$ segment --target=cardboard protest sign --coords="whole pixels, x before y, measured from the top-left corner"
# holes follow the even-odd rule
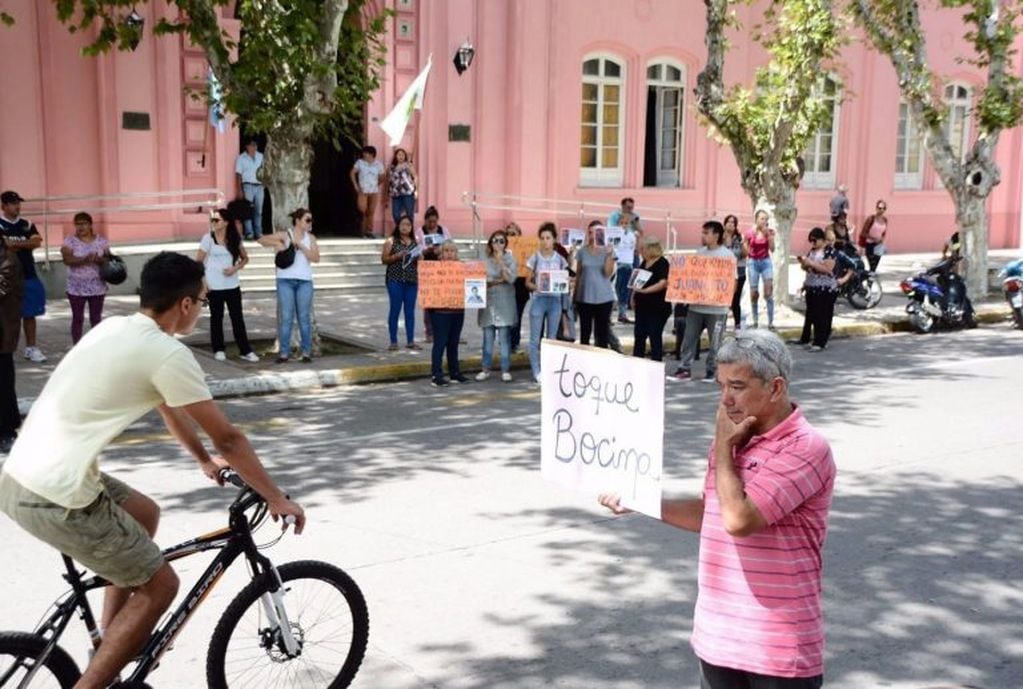
[[[568,270],[541,270],[537,272],[537,292],[544,294],[568,294],[570,289],[570,278]]]
[[[522,236],[508,236],[508,241],[507,250],[511,252],[517,264],[517,277],[528,277],[530,272],[527,263],[528,259],[539,250],[540,243],[538,237],[534,236],[530,237]]]
[[[485,263],[478,261],[427,261],[419,263],[418,270],[419,285],[418,302],[424,308],[459,309],[465,308],[466,290],[465,280],[470,279],[485,280]]]
[[[736,263],[734,256],[724,257],[716,257],[696,255],[677,255],[672,258],[670,265],[666,300],[670,302],[716,306],[730,306],[735,285]]]
[[[541,473],[544,479],[574,491],[594,494],[617,493],[625,506],[656,518],[661,516],[665,376],[662,363],[621,356],[611,351],[544,339],[541,350]]]
[[[468,278],[464,280],[464,300],[465,308],[470,309],[481,309],[486,307],[486,279]]]

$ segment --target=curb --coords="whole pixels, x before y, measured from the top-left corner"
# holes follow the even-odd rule
[[[209,381],[209,387],[214,399],[223,399],[351,385],[401,381],[428,378],[431,373],[431,363],[426,359],[422,361],[387,364],[375,364],[352,367],[250,375],[231,379]],[[912,332],[908,318],[899,318],[878,322],[848,323],[835,326],[831,337],[843,339]],[[985,305],[977,313],[977,322],[989,324],[1001,322],[1012,316],[1008,307]],[[529,369],[528,356],[522,351],[511,356],[511,366],[513,370]],[[466,371],[478,371],[483,363],[480,355],[459,358]],[[777,334],[784,339],[800,336],[798,327],[784,327],[777,330]],[[25,397],[18,400],[21,413],[27,414],[35,398]],[[632,344],[632,336],[619,337],[624,348]],[[674,338],[669,336],[665,341],[665,351]]]

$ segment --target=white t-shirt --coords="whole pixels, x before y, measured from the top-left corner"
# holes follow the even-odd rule
[[[206,255],[204,262],[206,282],[209,290],[231,290],[240,286],[240,280],[237,273],[227,276],[223,274],[224,269],[231,268],[235,263],[227,247],[216,242],[211,231],[202,236],[200,243],[200,248]]]
[[[258,171],[263,162],[263,154],[257,151],[254,156],[249,156],[247,152],[241,153],[236,160],[235,172],[242,177],[242,182],[249,184],[261,184],[257,176]]]
[[[286,278],[313,281],[312,267],[308,259],[304,253],[296,248],[294,261],[287,269],[276,268],[276,278]],[[310,249],[312,240],[309,234],[305,233],[298,245],[306,249]],[[285,244],[285,249],[291,245],[291,235],[287,236]]]
[[[161,404],[178,407],[212,399],[202,371],[187,346],[160,330],[155,321],[144,314],[108,317],[89,331],[58,365],[35,403],[2,470],[23,486],[52,502],[70,509],[86,507],[101,493],[99,456],[106,446],[134,421]]]
[[[384,166],[380,161],[376,160],[370,163],[361,158],[353,164],[357,174],[358,184],[363,194],[379,193],[379,177],[384,171]]]

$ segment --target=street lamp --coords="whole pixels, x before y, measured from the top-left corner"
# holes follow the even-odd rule
[[[131,13],[122,20],[122,26],[126,39],[125,39],[128,46],[132,51],[136,50],[142,38],[145,18],[138,13],[134,6]]]
[[[475,54],[475,50],[468,37],[457,50],[454,56],[453,63],[458,74],[460,76],[468,69],[472,62]]]

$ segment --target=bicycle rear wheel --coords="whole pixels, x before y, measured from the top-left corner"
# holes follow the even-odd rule
[[[354,581],[342,570],[327,563],[315,561],[299,561],[285,564],[278,568],[284,587],[284,604],[294,637],[299,643],[299,652],[292,657],[285,652],[278,629],[272,629],[260,597],[270,592],[271,578],[266,575],[250,582],[233,600],[218,623],[211,640],[207,660],[207,681],[210,689],[229,689],[285,687],[296,689],[339,689],[349,686],[363,660],[368,640],[368,612],[363,596]]]
[[[1,632],[0,637],[0,687],[7,689],[18,687],[34,665],[34,659],[39,656],[47,645],[47,641],[40,636],[31,633],[11,632]],[[58,646],[53,649],[42,668],[41,667],[28,686],[32,689],[71,689],[81,676],[75,663],[65,651]]]

